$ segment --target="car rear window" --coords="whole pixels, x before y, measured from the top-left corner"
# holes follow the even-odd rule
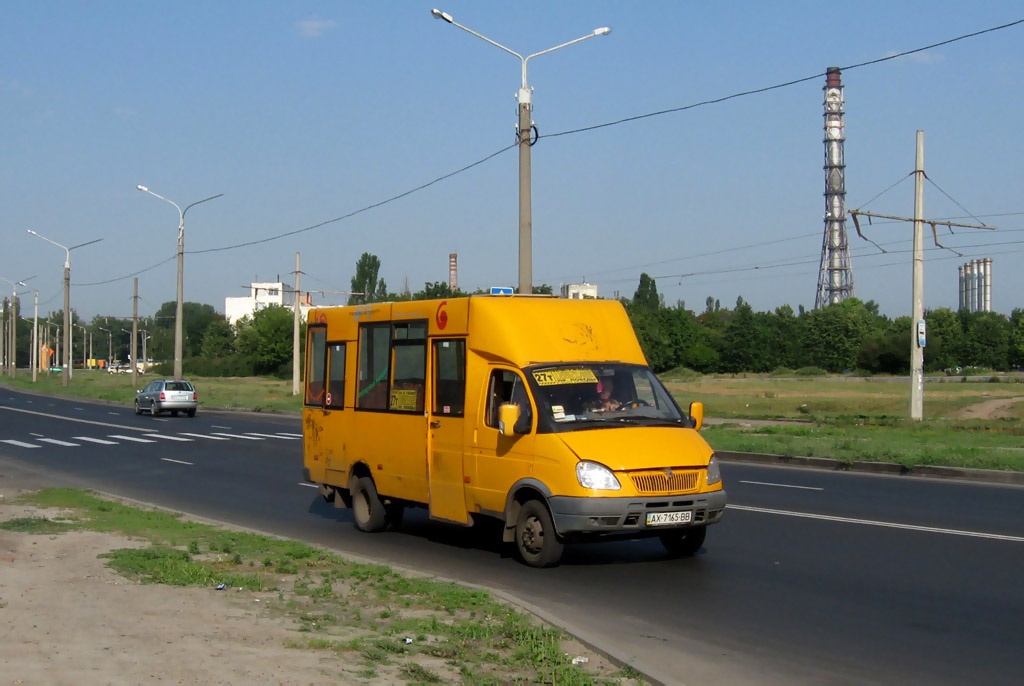
[[[190,384],[186,382],[169,382],[165,384],[165,390],[174,391],[189,391],[193,390]]]

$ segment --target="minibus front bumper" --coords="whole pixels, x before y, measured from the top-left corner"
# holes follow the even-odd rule
[[[583,497],[551,496],[548,501],[556,531],[562,536],[623,535],[636,537],[655,535],[667,531],[711,524],[721,520],[727,500],[725,490],[668,497]]]

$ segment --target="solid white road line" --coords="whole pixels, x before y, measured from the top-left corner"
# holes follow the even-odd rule
[[[3,439],[5,440],[0,440],[0,442],[6,443],[14,446],[26,448],[40,448],[41,446],[34,444],[11,439]]]
[[[0,410],[5,410],[46,417],[67,421],[117,428],[123,430],[132,430],[146,433],[149,429],[135,427],[84,419],[73,418],[63,415],[8,407],[4,406],[0,406]]]
[[[738,510],[795,517],[882,527],[954,535],[1018,542],[1024,542],[1024,537],[1018,536],[984,533],[905,524],[872,520],[868,520],[818,514],[787,511],[738,505],[728,504],[726,508]]]
[[[213,432],[212,435],[219,436],[223,436],[229,438],[237,438],[251,440],[264,440],[264,439],[252,436],[243,435],[235,434],[230,434],[217,432]]]
[[[185,461],[168,458],[159,458],[163,461],[186,465],[193,466],[193,463]]]
[[[80,444],[64,441],[56,439],[46,438],[38,438],[39,441],[67,447],[79,447]]]
[[[117,445],[116,441],[110,441],[103,439],[81,436],[73,436],[74,439],[104,445]]]
[[[299,440],[295,437],[286,436],[266,434],[253,432],[246,432],[246,435],[264,438],[272,438],[282,440]]]
[[[228,440],[230,439],[218,436],[200,434],[184,432],[181,432],[181,435],[185,436],[189,436],[199,438],[222,441]]]
[[[119,435],[110,435],[107,437],[123,440],[142,443],[154,443],[157,442],[151,439],[141,438],[131,436]]]
[[[190,438],[184,438],[177,436],[167,435],[155,433],[150,433],[148,434],[144,434],[146,437],[163,439],[166,440],[186,442],[191,442],[194,440]]]
[[[757,485],[777,487],[799,489],[806,490],[823,491],[825,488],[803,486],[765,482],[741,480],[739,483],[743,483]]]

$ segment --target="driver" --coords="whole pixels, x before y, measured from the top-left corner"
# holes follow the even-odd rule
[[[586,404],[585,409],[591,412],[601,412],[620,409],[621,403],[612,397],[614,389],[614,383],[611,377],[608,377],[599,381],[596,389],[597,397]]]

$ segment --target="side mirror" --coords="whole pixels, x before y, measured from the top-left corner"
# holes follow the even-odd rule
[[[689,409],[689,413],[694,430],[700,430],[703,424],[704,412],[704,407],[702,402],[696,401],[690,404]]]
[[[514,428],[520,417],[520,408],[514,404],[504,404],[499,407],[499,431],[504,436],[513,436],[515,433]]]

